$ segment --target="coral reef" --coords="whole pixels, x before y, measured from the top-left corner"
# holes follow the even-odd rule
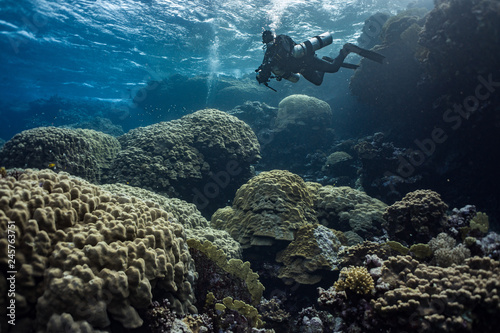
[[[326,161],[321,170],[324,174],[333,176],[340,180],[339,177],[345,177],[351,179],[355,179],[357,175],[357,169],[354,165],[353,157],[347,153],[343,151],[336,151],[329,155],[326,159]]]
[[[500,236],[499,234],[494,232],[490,232],[489,234],[484,237],[480,240],[476,240],[477,244],[480,248],[483,255],[487,256],[496,260],[500,260]]]
[[[487,214],[481,212],[477,212],[470,222],[469,227],[470,225],[470,233],[474,235],[484,235],[488,233],[489,227],[489,219]]]
[[[259,304],[265,288],[259,280],[259,275],[251,270],[249,261],[245,262],[238,259],[232,259],[228,260],[226,254],[208,241],[202,243],[194,239],[189,239],[188,244],[196,265],[196,269],[199,274],[199,280],[197,286],[198,294],[201,294],[198,298],[198,303],[204,304],[204,299],[209,292],[215,293],[214,296],[218,299],[222,299],[226,295],[231,295],[254,305]],[[235,283],[235,278],[240,280],[239,284]]]
[[[333,120],[333,114],[330,105],[324,101],[317,98],[305,95],[292,95],[283,99],[279,104],[277,113],[272,125],[269,126],[267,131],[262,131],[262,155],[263,157],[261,167],[264,170],[279,169],[285,169],[295,173],[304,173],[308,168],[308,157],[312,152],[321,151],[328,151],[335,136],[332,128]]]
[[[276,331],[290,331],[291,328],[289,327],[288,323],[291,318],[291,315],[283,309],[283,305],[281,300],[276,297],[274,297],[268,300],[264,298],[258,306],[259,312],[262,316],[263,320],[265,320],[267,325],[266,326],[270,326]]]
[[[476,214],[476,207],[473,205],[467,205],[459,209],[454,208],[448,216],[446,224],[446,232],[451,235],[456,239],[463,238],[463,230],[469,227],[470,222]]]
[[[144,323],[137,310],[148,308],[154,292],[159,291],[168,299],[177,313],[195,313],[193,287],[195,280],[194,265],[186,245],[183,227],[171,221],[173,216],[152,203],[147,204],[134,198],[116,197],[96,186],[64,173],[56,174],[49,170],[36,171],[26,170],[17,180],[12,177],[0,179],[0,217],[1,233],[0,248],[5,249],[1,252],[0,263],[7,265],[7,225],[15,225],[16,271],[16,309],[19,316],[34,320],[36,315],[36,328],[43,329],[53,314],[61,315],[70,314],[75,322],[87,321],[93,328],[105,328],[112,324],[127,328],[136,328]],[[6,292],[0,303],[5,304]],[[1,279],[5,281],[7,276],[3,273]]]
[[[100,181],[102,174],[107,172],[114,158],[120,150],[120,145],[117,139],[107,134],[88,129],[68,129],[52,127],[40,127],[18,133],[4,145],[0,153],[0,161],[2,165],[8,168],[18,167],[23,168],[36,168],[40,169],[51,168],[58,171],[64,171],[92,182]]]
[[[250,165],[259,160],[259,144],[255,135],[249,126],[235,117],[214,109],[205,109],[169,122],[164,122],[132,130],[119,138],[123,148],[116,158],[113,165],[113,182],[121,182],[155,191],[195,203],[202,212],[211,214],[213,207],[228,201],[227,193],[232,193],[252,175]]]
[[[314,206],[317,213],[318,222],[330,228],[341,231],[350,231],[354,232],[363,238],[368,238],[381,235],[380,226],[383,222],[383,215],[387,205],[380,201],[367,195],[363,192],[344,186],[338,187],[328,186],[319,187],[317,191]]]
[[[421,332],[475,332],[485,330],[489,331],[499,323],[500,305],[499,297],[500,283],[500,264],[492,259],[475,257],[466,260],[463,265],[445,268],[423,264],[409,257],[390,257],[384,264],[383,272],[378,284],[390,289],[372,301],[375,311],[383,318],[385,329],[408,330],[417,330]]]
[[[297,318],[294,322],[293,328],[288,332],[303,333],[311,333],[334,332],[338,332],[338,325],[334,317],[326,311],[317,310],[313,307],[308,307],[303,309],[298,313]]]
[[[295,281],[301,284],[317,284],[321,279],[326,277],[329,271],[337,270],[338,260],[337,254],[342,245],[333,231],[321,225],[307,225],[299,228],[296,233],[295,240],[290,243],[287,248],[279,252],[276,257],[276,261],[284,264],[279,273],[279,278],[283,279],[286,284],[291,284]]]
[[[384,214],[384,221],[383,225],[388,231],[391,240],[401,241],[414,243],[415,242],[421,242],[425,243],[442,231],[446,223],[446,211],[448,207],[441,199],[439,194],[430,190],[418,190],[406,194],[402,200],[395,203],[387,208]]]
[[[455,239],[445,233],[440,233],[434,238],[429,241],[429,246],[432,252],[434,257],[432,262],[441,267],[448,267],[454,264],[459,265],[463,264],[465,260],[471,256],[471,251],[462,244],[457,245]]]
[[[359,294],[351,292],[347,295],[346,291],[338,291],[333,285],[328,289],[318,288],[318,292],[319,296],[317,300],[319,308],[328,310],[330,316],[335,315],[334,319],[329,320],[335,323],[334,329],[329,330],[329,332],[380,332],[380,319],[375,314],[368,298],[371,295],[363,294]]]
[[[446,87],[450,92],[455,91],[457,86],[464,91],[478,84],[476,78],[479,74],[488,74],[500,66],[499,58],[495,56],[500,52],[500,16],[497,0],[473,0],[469,1],[451,0],[443,0],[436,3],[435,7],[427,16],[426,22],[420,35],[419,44],[423,45],[427,50],[423,63],[427,73],[433,81],[437,81],[441,87]]]
[[[270,246],[280,240],[291,241],[295,239],[294,233],[303,225],[317,223],[311,193],[305,182],[298,176],[288,171],[275,170],[267,172],[263,172],[246,183],[237,191],[233,202],[233,206],[220,209],[213,214],[210,224],[215,228],[227,230],[241,245],[243,249],[253,246]]]
[[[216,247],[222,249],[230,258],[241,259],[241,247],[226,231],[214,229],[209,226],[209,222],[201,214],[194,204],[175,198],[169,198],[151,191],[123,184],[105,184],[100,187],[120,197],[127,198],[132,196],[146,202],[152,202],[159,205],[163,209],[173,215],[173,221],[184,226],[187,239],[194,238],[202,243],[207,240],[214,244]]]
[[[338,254],[341,259],[340,264],[341,267],[360,266],[364,264],[364,261],[368,255],[374,255],[384,260],[394,253],[390,246],[386,243],[381,243],[383,244],[367,241],[363,241],[365,242],[356,245],[343,248]]]

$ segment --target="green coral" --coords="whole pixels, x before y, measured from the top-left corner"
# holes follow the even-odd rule
[[[279,103],[277,116],[275,122],[276,129],[284,129],[291,126],[297,127],[298,126],[308,128],[322,128],[327,127],[331,124],[333,114],[331,108],[328,103],[317,98],[300,94],[292,95],[285,98]]]
[[[239,259],[233,259],[227,260],[227,255],[221,250],[216,247],[209,241],[202,243],[198,240],[194,239],[188,239],[187,243],[189,247],[196,249],[202,252],[218,266],[226,272],[239,278],[245,282],[252,299],[252,304],[257,305],[260,301],[265,288],[259,280],[259,275],[250,269],[250,262],[244,262]]]
[[[401,255],[405,255],[408,254],[409,250],[409,249],[400,243],[396,241],[388,241],[386,244],[393,250],[401,254]]]
[[[480,233],[485,234],[488,232],[489,228],[489,219],[487,214],[478,211],[474,218],[470,221],[470,229],[473,230],[478,230]]]
[[[414,244],[410,247],[409,251],[413,253],[414,257],[418,259],[423,259],[431,257],[433,254],[433,252],[431,248],[428,244],[418,243],[419,244]]]

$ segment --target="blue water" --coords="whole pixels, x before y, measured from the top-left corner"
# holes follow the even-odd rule
[[[254,1],[236,0],[223,1],[205,0],[184,1],[144,0],[51,0],[1,0],[0,7],[0,70],[2,77],[0,84],[0,116],[11,119],[12,123],[1,125],[0,137],[6,140],[19,131],[37,125],[29,113],[29,102],[56,96],[64,98],[80,98],[118,103],[126,102],[151,80],[160,80],[175,74],[188,76],[209,75],[210,79],[223,75],[239,78],[250,73],[259,66],[262,59],[260,35],[263,28],[270,28],[279,33],[285,33],[300,41],[326,31],[334,31],[334,42],[327,52],[337,52],[339,46],[348,41],[355,42],[365,19],[379,10],[394,14],[406,7],[410,0],[325,0],[258,0]]]

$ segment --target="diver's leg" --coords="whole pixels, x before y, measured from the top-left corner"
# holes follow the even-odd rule
[[[319,58],[315,55],[311,61],[310,60],[311,67],[318,71],[330,73],[335,73],[342,67],[345,57],[350,53],[345,49],[344,48],[340,50],[339,54],[336,58],[331,61],[327,61]]]
[[[308,70],[302,71],[301,74],[305,79],[318,86],[322,84],[325,72],[318,71],[309,69]]]
[[[386,57],[382,55],[373,51],[361,48],[360,47],[350,43],[346,43],[343,48],[344,49],[348,51],[348,53],[355,53],[361,56],[382,64],[385,58]]]
[[[355,69],[359,68],[359,65],[350,64],[350,63],[343,62],[341,66],[342,67],[344,68]],[[335,59],[331,58],[327,56],[323,56],[322,59],[329,62],[334,62]]]

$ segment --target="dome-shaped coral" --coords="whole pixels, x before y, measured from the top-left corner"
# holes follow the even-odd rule
[[[446,211],[448,207],[441,199],[439,194],[430,190],[419,190],[408,193],[401,201],[396,202],[387,208],[384,214],[384,221],[383,225],[387,229],[392,240],[405,241],[411,243],[421,242],[425,243],[440,232],[446,222]]]
[[[313,196],[306,184],[300,177],[287,171],[275,170],[267,172],[263,172],[249,181],[238,190],[234,199],[233,206],[220,209],[212,216],[211,225],[216,228],[227,230],[245,249],[251,246],[273,245],[276,240],[293,241],[295,232],[303,225],[317,223],[313,206]]]
[[[132,130],[119,138],[124,149],[118,154],[113,166],[113,182],[122,182],[195,203],[200,210],[211,213],[210,208],[228,201],[227,193],[232,193],[251,176],[251,165],[260,159],[259,151],[260,147],[256,136],[249,126],[235,117],[214,109],[205,109],[169,122],[163,122]]]
[[[298,94],[286,97],[280,102],[275,124],[278,129],[283,129],[289,126],[304,126],[308,128],[325,128],[332,124],[332,111],[328,103],[314,97]]]
[[[7,168],[17,167],[22,168],[36,168],[41,169],[52,168],[58,171],[64,171],[83,178],[91,182],[100,181],[102,175],[110,166],[114,158],[121,148],[117,139],[107,134],[92,130],[84,129],[71,129],[51,127],[40,127],[21,132],[6,143],[0,153],[0,162]]]

